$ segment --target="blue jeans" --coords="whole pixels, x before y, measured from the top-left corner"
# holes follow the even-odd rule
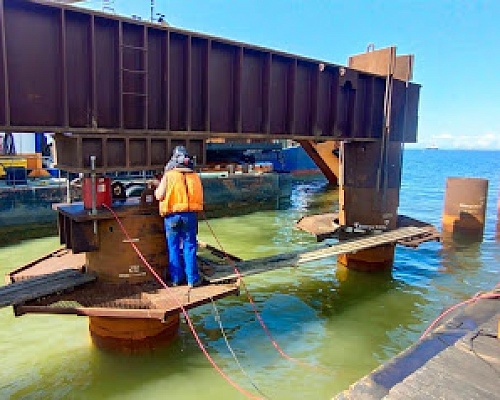
[[[179,212],[169,214],[164,218],[164,222],[166,234],[169,257],[169,268],[170,278],[173,283],[179,284],[187,277],[187,284],[193,284],[199,280],[199,275],[196,258],[197,246],[197,217],[196,212]]]

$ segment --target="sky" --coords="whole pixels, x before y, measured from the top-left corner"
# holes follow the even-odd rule
[[[441,148],[452,148],[500,150],[500,1],[462,0],[380,0],[370,1],[342,0],[154,0],[154,13],[164,14],[167,22],[176,27],[279,50],[345,66],[350,55],[365,52],[368,44],[373,43],[378,48],[397,45],[397,54],[415,54],[413,81],[421,85],[419,112],[418,144],[406,147],[425,147],[433,144]],[[152,0],[92,0],[81,3],[96,9],[102,9],[103,3],[114,3],[115,13],[127,16],[136,15],[149,20]]]

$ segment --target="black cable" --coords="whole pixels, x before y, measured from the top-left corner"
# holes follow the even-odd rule
[[[470,345],[470,351],[477,357],[485,363],[499,376],[500,376],[500,370],[498,369],[491,363],[482,356],[479,354],[477,352],[474,348],[474,340],[481,336],[491,337],[496,339],[498,337],[497,336],[490,333],[484,333],[482,329],[479,329],[470,339],[469,341]]]

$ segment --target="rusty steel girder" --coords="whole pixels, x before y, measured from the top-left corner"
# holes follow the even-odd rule
[[[88,154],[96,155],[98,170],[116,170],[162,168],[174,143],[187,144],[203,163],[205,139],[212,137],[252,139],[344,140],[379,140],[382,135],[384,120],[384,99],[387,77],[329,63],[170,27],[65,5],[35,1],[0,0],[0,131],[60,133],[57,137],[59,168],[77,171],[88,169]],[[416,142],[419,85],[395,79],[392,87],[391,124],[391,141]]]

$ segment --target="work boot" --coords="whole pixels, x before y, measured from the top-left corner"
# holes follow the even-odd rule
[[[203,280],[202,279],[198,279],[198,280],[192,283],[188,283],[188,287],[191,288],[198,287],[202,285],[203,284]]]

